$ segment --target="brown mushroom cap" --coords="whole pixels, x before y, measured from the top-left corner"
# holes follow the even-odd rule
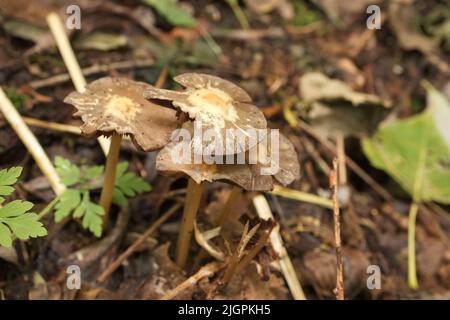
[[[227,141],[230,148],[223,147],[221,151],[217,151],[217,154],[235,154],[244,152],[259,142],[259,141],[240,140],[238,135],[243,134],[248,130],[263,129],[267,128],[267,122],[262,112],[255,106],[249,103],[251,100],[250,96],[241,88],[230,82],[217,77],[205,74],[187,73],[173,78],[178,82],[187,88],[183,91],[176,91],[161,89],[152,87],[145,91],[145,97],[149,99],[159,99],[172,101],[173,105],[179,108],[184,112],[188,113],[190,118],[202,123],[202,130],[214,129],[226,144]],[[257,138],[263,138],[259,134]],[[217,143],[212,140],[211,144]],[[227,130],[234,129],[234,131]]]
[[[293,145],[289,139],[280,133],[279,152],[279,169],[278,173],[274,175],[274,178],[281,184],[285,186],[289,185],[294,181],[300,179],[300,166],[297,154]]]
[[[175,110],[163,107],[149,101],[143,97],[143,92],[151,86],[142,82],[138,82],[125,78],[104,77],[89,84],[84,93],[73,92],[65,98],[64,102],[71,104],[77,109],[75,116],[80,116],[84,123],[81,127],[83,134],[90,136],[110,135],[115,134],[130,135],[136,147],[144,151],[150,151],[160,149],[170,141],[171,134],[179,125]]]
[[[260,168],[268,167],[272,165],[279,170],[273,175],[273,176],[277,182],[285,186],[300,178],[300,166],[297,154],[293,145],[287,137],[280,133],[279,132],[278,155],[278,163],[275,163],[276,159],[275,155],[272,155],[271,144],[271,137],[270,130],[267,136],[267,140],[262,141],[256,146],[254,148],[258,148],[256,154],[259,156],[261,152],[266,153],[268,157],[271,157],[271,164],[259,163]],[[249,152],[254,151],[253,147]]]
[[[205,181],[211,182],[221,180],[233,183],[241,187],[246,190],[265,191],[269,191],[273,189],[273,180],[271,176],[267,175],[261,175],[259,169],[259,165],[243,164],[204,164],[206,163],[195,164],[193,158],[193,144],[189,141],[172,141],[163,148],[157,156],[156,165],[157,170],[168,175],[179,175],[183,173],[189,176],[198,183]],[[182,158],[176,153],[182,147],[186,150],[191,150],[191,158],[189,163],[176,163],[175,159]],[[182,127],[189,130],[192,129],[192,122],[186,122]]]

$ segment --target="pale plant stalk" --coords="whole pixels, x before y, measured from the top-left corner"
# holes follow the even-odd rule
[[[417,203],[413,202],[410,207],[409,211],[408,224],[408,284],[411,289],[418,289],[418,282],[416,268],[415,242],[415,230],[416,220],[418,209]]]
[[[81,93],[85,91],[86,81],[83,74],[70,43],[66,33],[66,29],[57,13],[53,12],[47,16],[47,23],[54,37],[59,50],[73,83],[76,90]],[[109,149],[109,140],[104,137],[99,137],[98,140],[101,147],[104,153],[107,154]]]
[[[233,187],[230,194],[228,199],[224,206],[216,223],[217,226],[222,226],[228,219],[232,210],[234,205],[239,198],[241,193],[241,188],[237,186],[233,186]]]
[[[333,201],[329,199],[318,196],[313,194],[292,189],[286,188],[279,186],[275,186],[271,193],[274,195],[279,196],[290,199],[300,201],[317,205],[327,208],[332,209],[333,207]]]
[[[198,184],[192,179],[190,177],[188,181],[187,191],[184,210],[177,243],[176,252],[176,263],[179,267],[183,269],[185,267],[188,255],[190,245],[194,229],[194,223],[196,216],[200,203],[204,187],[202,183]]]
[[[59,177],[52,163],[37,139],[26,124],[19,113],[8,98],[2,88],[0,86],[0,112],[2,112],[5,118],[12,127],[34,159],[36,163],[48,180],[52,188],[57,195],[61,194],[65,190],[65,186],[61,182]]]
[[[285,247],[279,230],[279,225],[277,225],[270,234],[270,240],[274,251],[278,254],[281,271],[287,283],[289,288],[292,295],[295,300],[306,300],[305,296],[293,265],[291,260]],[[259,217],[264,220],[274,219],[274,218],[269,205],[266,199],[263,195],[258,195],[253,198],[253,203]]]

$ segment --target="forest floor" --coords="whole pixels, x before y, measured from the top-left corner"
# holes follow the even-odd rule
[[[400,14],[390,1],[340,1],[338,5],[327,1],[268,1],[270,12],[252,0],[240,3],[251,27],[244,30],[226,1],[181,1],[183,8],[195,16],[195,27],[176,27],[177,21],[169,22],[142,1],[77,1],[82,11],[82,27],[70,35],[80,66],[90,72],[86,77],[89,82],[106,75],[127,77],[150,83],[160,82],[167,88],[174,87],[172,77],[186,71],[211,73],[234,82],[246,90],[265,114],[271,128],[279,128],[293,143],[298,154],[302,177],[288,187],[331,199],[329,176],[335,154],[335,132],[344,132],[345,153],[356,165],[347,167],[349,196],[341,211],[341,228],[346,299],[450,299],[450,208],[432,202],[420,204],[416,230],[418,290],[409,289],[407,281],[407,253],[408,210],[412,200],[388,174],[372,166],[360,147],[361,130],[371,133],[379,123],[377,116],[359,107],[337,107],[317,125],[305,100],[316,88],[302,85],[305,75],[318,72],[347,85],[350,91],[371,94],[390,107],[381,111],[383,117],[404,119],[419,113],[426,107],[426,92],[420,81],[427,80],[450,99],[450,38],[432,33],[438,22],[450,23],[450,10],[446,1],[405,1]],[[130,170],[151,184],[152,190],[130,199],[127,210],[113,206],[111,223],[115,226],[100,239],[85,230],[77,220],[67,219],[55,224],[51,213],[43,219],[49,236],[15,243],[12,250],[0,249],[0,299],[157,299],[169,293],[187,278],[206,266],[212,268],[211,274],[179,292],[175,298],[198,299],[292,299],[272,248],[268,244],[245,269],[235,275],[226,287],[218,281],[223,268],[215,266],[213,257],[200,253],[200,246],[193,240],[187,269],[181,271],[173,261],[181,208],[138,247],[118,268],[99,283],[98,278],[148,227],[183,198],[186,190],[186,179],[166,177],[155,172],[156,152],[142,153],[125,140],[120,159],[130,162]],[[73,117],[74,108],[62,102],[74,90],[63,61],[46,28],[45,17],[53,8],[53,1],[0,0],[0,83],[23,117],[78,126],[82,121]],[[332,209],[267,193],[268,200],[300,283],[308,299],[333,299],[336,279],[336,262]],[[27,150],[7,122],[0,117],[0,169],[16,166],[25,167],[13,198],[25,199],[36,204],[34,211],[39,212],[53,199],[54,194]],[[96,140],[71,133],[30,126],[51,159],[60,156],[76,164],[101,165],[105,157]],[[198,218],[204,225],[215,219],[230,195],[231,185],[218,182],[206,184]],[[233,207],[233,219],[225,227],[239,241],[243,227],[240,221],[257,218],[252,201],[257,192],[244,192]],[[82,290],[74,291],[66,288],[66,267],[74,263],[82,269]],[[368,3],[381,6],[381,29],[369,29],[366,25]],[[381,289],[367,289],[368,268],[372,265],[380,266]],[[24,6],[20,12],[13,9],[13,2]],[[94,200],[100,195],[97,189],[91,194]]]

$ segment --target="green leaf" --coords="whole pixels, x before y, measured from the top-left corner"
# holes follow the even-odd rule
[[[140,177],[136,176],[136,174],[132,172],[126,172],[128,166],[128,162],[122,162],[117,166],[116,173],[115,188],[113,196],[113,203],[114,203],[120,206],[124,206],[128,204],[127,198],[133,197],[140,193],[147,192],[151,190],[150,184]]]
[[[47,231],[39,220],[39,218],[36,214],[28,212],[33,206],[33,204],[27,201],[15,200],[0,208],[0,245],[7,246],[11,246],[13,239],[13,235],[22,240],[26,240],[32,237],[39,237],[47,235]]]
[[[70,162],[70,161],[59,156],[55,156],[55,164],[56,170],[61,179],[62,183],[67,186],[67,187],[72,186],[80,182],[81,172],[80,174],[80,169],[75,165]]]
[[[179,5],[177,0],[142,0],[147,4],[151,6],[172,25],[176,26],[185,27],[193,27],[196,23],[195,18],[181,7]]]
[[[61,194],[58,202],[55,206],[55,222],[60,222],[64,218],[70,215],[70,214],[79,204],[81,200],[80,190],[71,189],[67,189],[63,194]]]
[[[83,227],[91,231],[95,236],[100,237],[102,233],[102,224],[103,222],[101,217],[104,215],[104,211],[102,207],[94,203],[90,202],[87,205],[87,209],[82,222]]]
[[[445,138],[441,135],[439,127],[435,120],[434,112],[436,109],[430,104],[428,109],[421,114],[405,120],[400,120],[379,128],[376,134],[371,138],[364,139],[362,143],[364,152],[374,166],[387,172],[410,194],[415,202],[426,201],[434,201],[450,204],[450,151]],[[440,112],[440,121],[447,124],[447,131],[450,120],[450,113]]]
[[[92,180],[99,178],[103,173],[104,169],[104,166],[82,166],[82,173],[83,179]]]
[[[22,171],[22,167],[13,167],[9,169],[0,170],[0,196],[6,196],[10,195],[14,190],[13,186],[16,182]],[[0,197],[0,200],[4,198]],[[0,203],[2,202],[1,200]]]
[[[102,220],[101,216],[105,215],[102,207],[90,201],[89,192],[85,190],[82,194],[82,199],[80,203],[73,213],[73,218],[82,218],[82,224],[84,228],[90,230],[95,236],[100,237],[102,233]]]

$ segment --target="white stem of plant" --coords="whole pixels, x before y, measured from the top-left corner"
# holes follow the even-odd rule
[[[53,12],[47,16],[47,22],[52,33],[54,37],[59,50],[65,64],[67,68],[75,88],[79,92],[84,92],[86,85],[86,81],[83,74],[70,43],[65,30],[63,23],[57,13]],[[98,140],[101,147],[105,155],[107,155],[109,150],[110,144],[110,140],[104,137],[99,137]]]
[[[61,194],[65,190],[65,186],[61,182],[57,173],[52,163],[37,139],[23,120],[21,116],[6,95],[2,88],[0,86],[0,110],[3,114],[5,118],[12,127],[32,156],[41,170],[48,180],[52,188],[57,195]]]
[[[270,235],[270,240],[273,248],[278,255],[280,260],[279,262],[281,269],[292,295],[295,300],[306,300],[305,296],[298,278],[290,258],[282,240],[279,229],[279,225],[277,225],[272,231]],[[274,217],[272,213],[269,205],[266,199],[263,195],[258,195],[253,198],[253,204],[257,212],[259,217],[264,220],[273,219],[274,221]]]

